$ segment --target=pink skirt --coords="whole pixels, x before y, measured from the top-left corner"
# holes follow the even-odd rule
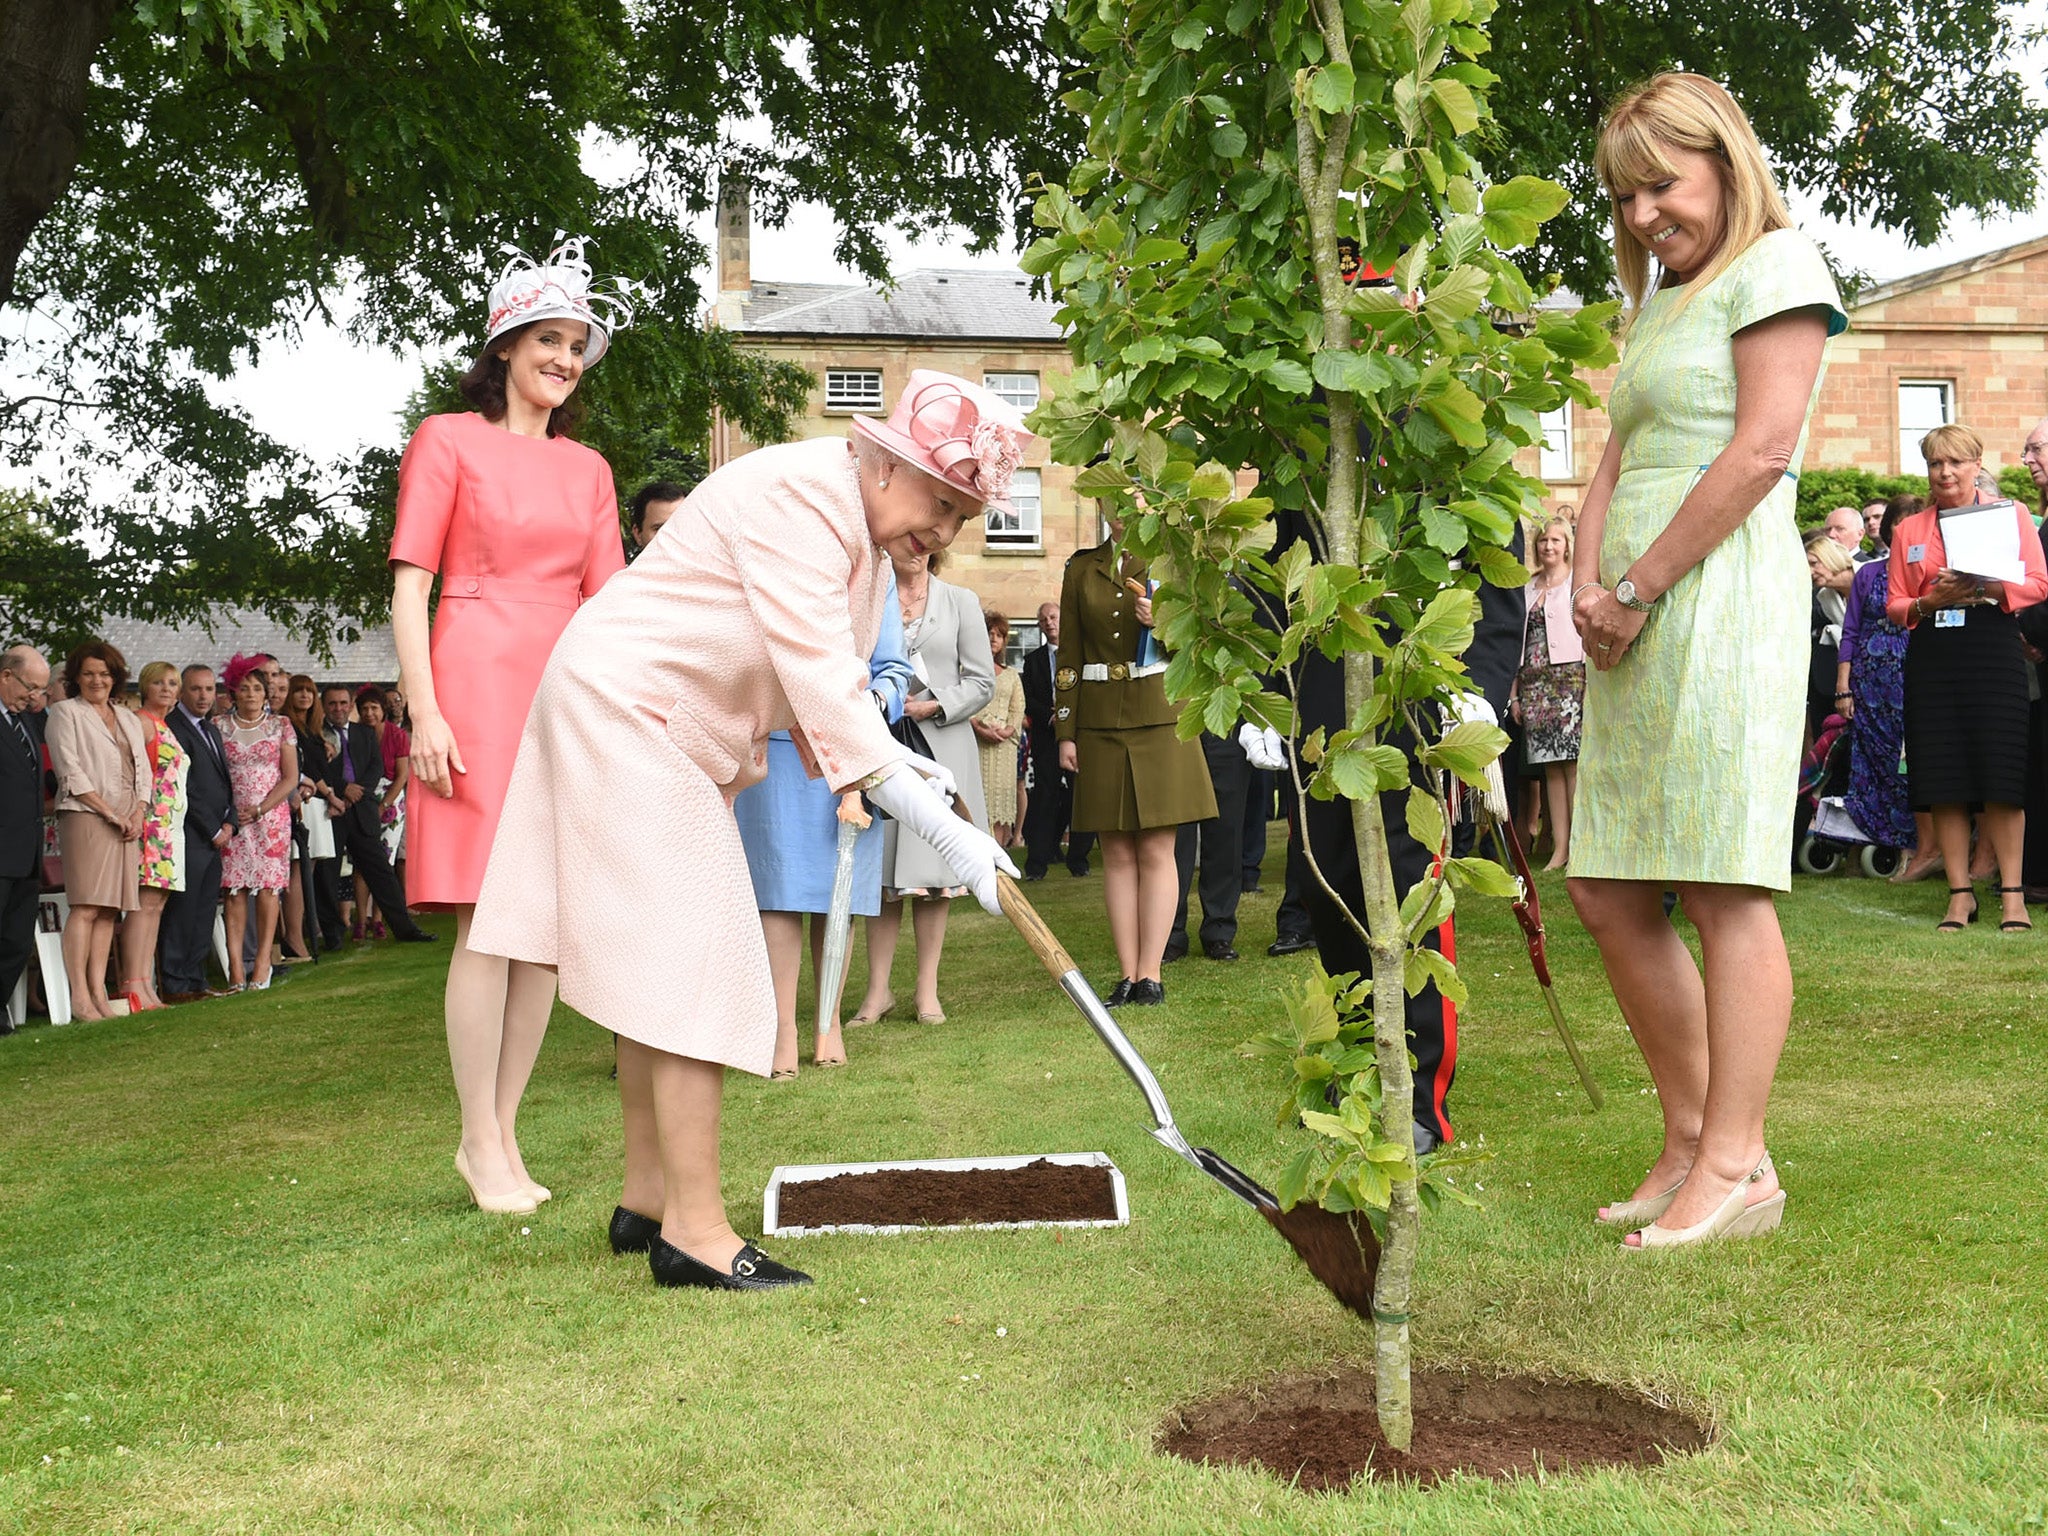
[[[556,666],[543,679],[520,743],[468,940],[472,950],[558,968],[561,1000],[607,1030],[659,1050],[766,1076],[771,1069],[776,1028],[773,984],[744,848],[726,795],[650,713],[586,688],[571,668]]]

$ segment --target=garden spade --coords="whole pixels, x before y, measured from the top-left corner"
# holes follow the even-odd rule
[[[1512,907],[1525,936],[1533,971],[1549,1010],[1555,1028],[1565,1046],[1587,1096],[1596,1111],[1604,1105],[1602,1090],[1593,1078],[1568,1027],[1548,967],[1543,924],[1536,886],[1511,818],[1493,818],[1493,834],[1505,865],[1510,864],[1516,875],[1519,890]]]
[[[1191,1146],[1181,1132],[1155,1075],[1116,1023],[1064,949],[1009,875],[997,874],[1001,909],[1144,1096],[1153,1122],[1152,1137],[1258,1211],[1287,1240],[1314,1275],[1346,1306],[1369,1321],[1379,1253],[1377,1237],[1358,1212],[1339,1215],[1305,1203],[1283,1212],[1275,1195],[1211,1149]]]
[[[829,1034],[846,972],[850,932],[855,849],[861,831],[871,824],[858,793],[849,793],[839,798],[835,871],[826,923],[822,961],[818,975],[817,1036],[821,1041]]]

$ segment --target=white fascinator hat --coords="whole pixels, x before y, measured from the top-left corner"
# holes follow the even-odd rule
[[[584,253],[588,236],[567,237],[559,230],[545,262],[538,262],[512,245],[500,247],[511,256],[490,288],[486,347],[511,330],[546,319],[572,319],[584,322],[590,328],[584,356],[585,367],[594,366],[608,349],[612,332],[631,325],[636,293],[645,294],[643,286],[622,278],[595,279]]]

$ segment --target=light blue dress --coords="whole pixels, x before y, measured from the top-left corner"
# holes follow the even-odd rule
[[[769,737],[767,776],[738,795],[733,805],[759,910],[819,914],[829,911],[837,848],[837,800],[823,779],[808,778],[789,732],[776,730]],[[906,650],[893,573],[889,577],[882,624],[870,662],[869,689],[883,697],[891,724],[900,719],[914,674]],[[855,846],[853,914],[876,917],[880,910],[884,830],[879,818],[861,834]]]
[[[1722,883],[1789,889],[1794,811],[1806,693],[1811,583],[1794,517],[1797,473],[1806,444],[1803,427],[1790,468],[1747,518],[1658,601],[1634,644],[1612,670],[1588,672],[1570,862],[1572,876],[1644,881]],[[1620,472],[1604,522],[1599,574],[1610,590],[1666,527],[1700,476],[1733,439],[1736,403],[1734,333],[1773,316],[1802,308],[1825,310],[1830,337],[1847,327],[1836,287],[1818,250],[1802,233],[1786,228],[1763,235],[1704,288],[1676,287],[1655,292],[1633,322],[1610,398],[1610,419],[1620,445]],[[1822,385],[1816,377],[1808,417]]]

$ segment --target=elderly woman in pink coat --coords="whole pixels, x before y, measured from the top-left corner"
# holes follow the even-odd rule
[[[891,553],[922,555],[950,544],[966,519],[1003,500],[1027,436],[1014,409],[966,380],[918,370],[886,423],[857,416],[853,440],[819,439],[755,450],[705,480],[636,562],[578,609],[556,645],[524,730],[468,942],[478,951],[557,969],[562,1000],[616,1035],[625,1136],[625,1187],[610,1230],[615,1252],[646,1251],[657,1283],[743,1290],[806,1283],[809,1278],[768,1258],[730,1227],[719,1187],[719,1120],[724,1068],[769,1074],[777,1029],[772,980],[731,800],[765,773],[768,733],[789,728],[805,765],[839,794],[853,788],[939,850],[989,911],[996,911],[996,871],[1015,872],[995,842],[949,809],[950,774],[896,744],[867,690],[867,662],[881,625]]]

